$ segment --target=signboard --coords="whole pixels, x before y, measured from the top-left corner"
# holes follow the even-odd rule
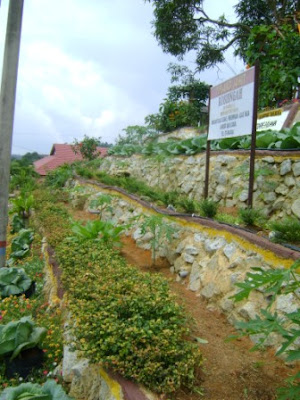
[[[280,131],[281,130],[288,116],[289,112],[289,110],[277,109],[276,110],[272,110],[267,112],[259,113],[258,116],[256,130],[259,131],[268,130],[268,129]]]
[[[253,131],[253,111],[255,84],[255,67],[253,67],[239,75],[211,88],[210,97],[210,112],[209,119],[208,140],[220,139],[245,135],[251,135]]]

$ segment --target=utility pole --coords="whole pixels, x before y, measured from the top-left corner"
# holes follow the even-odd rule
[[[16,90],[19,54],[21,34],[23,7],[24,0],[9,0],[9,7],[6,34],[4,55],[0,99],[0,268],[5,266],[6,258],[6,244],[8,217],[8,204],[9,190],[10,168],[12,139]]]

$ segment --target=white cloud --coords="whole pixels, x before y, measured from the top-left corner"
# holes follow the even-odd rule
[[[22,153],[24,149],[48,154],[54,142],[71,142],[76,138],[80,139],[85,135],[100,137],[104,140],[112,142],[127,125],[143,124],[145,116],[158,111],[159,104],[163,101],[171,79],[166,71],[169,62],[176,62],[175,58],[163,53],[152,34],[152,6],[142,0],[53,0],[27,0],[24,4],[24,11],[13,143],[13,152]],[[219,74],[209,72],[201,75],[201,79],[213,84],[233,75],[228,66],[224,66]],[[3,0],[0,9],[0,46],[3,45],[8,0]],[[225,7],[232,4],[234,0],[223,0],[221,6],[213,8],[228,11]]]

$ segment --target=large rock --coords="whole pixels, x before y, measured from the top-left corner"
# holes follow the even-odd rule
[[[298,199],[294,201],[292,205],[291,209],[294,215],[298,217],[299,219],[300,217],[300,199]]]
[[[216,239],[209,239],[205,240],[205,249],[208,253],[212,253],[216,251],[225,246],[227,242],[226,241],[224,238],[220,237]]]
[[[283,176],[290,172],[292,169],[292,164],[290,159],[286,159],[288,160],[284,160],[281,164],[280,169],[280,175]]]
[[[300,176],[300,162],[296,162],[295,164],[294,162],[293,168],[292,166],[294,176],[296,177]]]

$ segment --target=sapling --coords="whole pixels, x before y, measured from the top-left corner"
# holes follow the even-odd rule
[[[158,250],[163,246],[162,238],[166,238],[170,243],[173,233],[177,230],[170,224],[166,223],[162,217],[158,215],[149,216],[145,217],[141,225],[141,233],[144,234],[148,232],[152,232],[152,237],[150,240],[151,249],[152,253],[152,266],[155,266],[156,259]]]
[[[101,220],[102,218],[103,212],[106,211],[110,212],[112,214],[113,209],[112,208],[110,205],[112,201],[112,196],[105,194],[103,194],[94,199],[90,202],[90,207],[93,208],[94,208],[99,211],[99,216]]]

